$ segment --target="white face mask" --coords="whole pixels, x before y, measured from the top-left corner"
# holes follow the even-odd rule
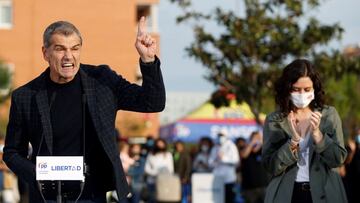
[[[290,98],[293,104],[298,108],[304,108],[308,106],[314,98],[314,91],[310,91],[312,92],[298,93],[296,92],[292,93]]]
[[[227,140],[228,139],[224,136],[221,136],[218,138],[218,142],[220,145],[224,144]]]
[[[201,148],[202,151],[204,152],[208,152],[209,147],[206,145],[202,145]]]

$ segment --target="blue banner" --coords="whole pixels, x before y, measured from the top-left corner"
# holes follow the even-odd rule
[[[228,123],[224,122],[216,123],[192,122],[184,122],[181,121],[165,126],[160,129],[160,137],[161,137],[171,142],[179,140],[186,142],[198,142],[200,138],[205,136],[210,137],[215,140],[219,132],[225,132],[229,138],[234,140],[237,138],[242,137],[248,139],[251,133],[255,131],[262,131],[261,126],[255,123],[237,124],[233,122]]]

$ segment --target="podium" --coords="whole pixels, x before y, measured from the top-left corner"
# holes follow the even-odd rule
[[[85,176],[85,172],[84,161],[83,156],[36,156],[36,179],[39,183],[39,181],[56,181],[57,189],[57,195],[56,199],[57,203],[62,203],[62,198],[63,200],[61,188],[62,181],[80,181],[84,184]],[[45,199],[42,193],[41,188],[39,188],[42,196]],[[79,194],[79,198],[82,192],[82,190]]]
[[[192,203],[224,203],[224,182],[222,177],[220,176],[215,176],[211,173],[194,173],[191,178],[192,186]]]

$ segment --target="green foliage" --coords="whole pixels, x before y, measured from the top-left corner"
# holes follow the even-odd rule
[[[336,107],[343,122],[343,128],[346,136],[354,135],[357,128],[359,128],[360,118],[360,83],[359,79],[360,73],[360,57],[346,57],[338,51],[334,51],[330,54],[322,52],[315,55],[314,62],[318,68],[324,82],[326,93],[326,99],[328,103]]]
[[[324,79],[341,79],[344,73],[360,74],[359,59],[346,59],[337,51],[328,52],[320,51],[332,40],[341,38],[343,30],[339,24],[322,24],[315,18],[308,15],[309,11],[317,8],[320,4],[319,0],[244,0],[245,6],[245,16],[241,17],[232,11],[226,11],[217,7],[212,13],[201,13],[193,10],[190,1],[170,0],[182,8],[184,13],[176,19],[180,23],[192,23],[195,39],[186,50],[189,56],[200,62],[209,70],[206,78],[219,87],[220,92],[226,91],[236,95],[237,100],[247,102],[259,122],[259,112],[268,112],[274,108],[273,95],[273,88],[274,82],[281,72],[282,68],[293,59],[304,57],[314,61],[316,65],[320,69]],[[217,35],[205,29],[206,22],[215,22],[222,31]],[[222,93],[215,92],[211,101],[217,101],[216,105],[221,104],[226,105],[224,101],[216,97],[221,97]]]
[[[11,73],[7,67],[0,61],[0,103],[1,103],[8,97],[10,93],[11,83]]]
[[[0,106],[1,108],[1,103],[5,101],[9,96],[10,95],[11,83],[11,73],[7,67],[0,61]],[[7,122],[4,117],[1,116],[0,119],[0,138],[4,136],[5,134],[5,130],[7,123]]]
[[[358,126],[360,119],[360,85],[359,76],[353,73],[344,74],[338,78],[330,78],[326,80],[325,87],[328,91],[326,95],[327,95],[327,100],[335,106],[341,117],[343,121],[343,128],[346,135],[354,135],[355,131]]]

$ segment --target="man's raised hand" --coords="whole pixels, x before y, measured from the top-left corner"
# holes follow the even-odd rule
[[[156,41],[147,33],[146,28],[146,20],[144,16],[142,16],[138,24],[138,31],[135,46],[139,54],[142,61],[142,62],[147,63],[153,62],[155,60],[156,48]]]

